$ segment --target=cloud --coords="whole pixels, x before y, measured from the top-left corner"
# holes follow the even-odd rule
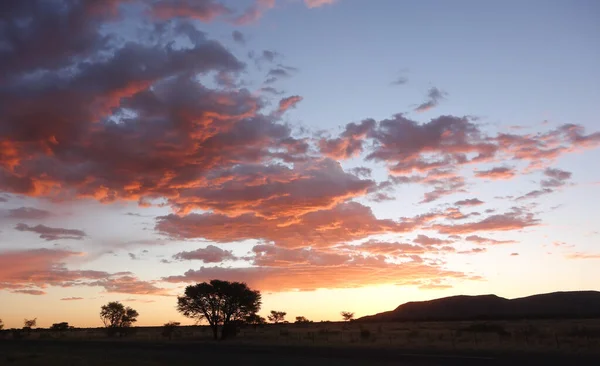
[[[26,220],[40,220],[45,219],[52,216],[52,213],[46,210],[39,209],[32,207],[19,207],[21,208],[11,209],[8,212],[8,217],[13,219]]]
[[[86,235],[85,231],[73,229],[54,228],[43,225],[30,226],[23,223],[19,223],[15,226],[15,230],[26,232],[33,232],[40,235],[40,238],[50,241],[65,239],[82,240]]]
[[[543,173],[549,179],[541,180],[541,186],[547,188],[549,187],[554,188],[561,187],[565,185],[567,181],[571,179],[573,173],[562,170],[551,168],[546,168]]]
[[[112,276],[106,272],[86,270],[78,270],[74,271],[66,269],[64,262],[70,258],[75,257],[82,256],[82,253],[56,249],[33,249],[29,250],[22,250],[0,251],[0,289],[36,290],[48,286],[57,286],[68,287],[82,284],[90,280],[95,280]]]
[[[553,190],[548,188],[543,188],[545,189],[535,190],[531,191],[523,195],[516,198],[515,200],[520,201],[520,200],[537,198],[543,195],[549,194],[554,192]]]
[[[534,217],[532,213],[523,213],[519,211],[513,211],[503,214],[491,215],[482,220],[463,224],[451,225],[438,224],[431,227],[442,234],[448,234],[452,235],[459,234],[467,234],[484,231],[492,232],[493,231],[507,231],[518,230],[533,226],[539,225],[539,220]]]
[[[346,126],[344,131],[339,138],[331,139],[323,139],[319,140],[319,150],[325,155],[335,159],[347,159],[359,155],[363,150],[363,140],[367,134],[375,127],[375,121],[371,119],[361,121],[359,124],[354,123],[350,123]]]
[[[600,254],[590,253],[574,252],[576,253],[569,253],[564,256],[568,259],[583,259],[581,260],[588,259],[600,259]]]
[[[221,4],[212,0],[159,0],[151,5],[151,11],[154,16],[163,19],[167,19],[179,17],[198,19],[204,22],[209,22],[219,16],[232,14],[232,10]]]
[[[121,276],[115,276],[97,281],[88,283],[87,286],[99,286],[104,288],[107,293],[119,293],[143,295],[153,295],[168,296],[169,294],[168,290],[157,286],[153,282],[141,280],[131,275],[125,275]]]
[[[424,102],[416,107],[413,111],[420,112],[424,112],[429,110],[433,108],[438,105],[441,100],[444,99],[447,93],[435,87],[429,89],[427,96],[429,98]]]
[[[394,85],[404,85],[408,83],[408,78],[403,76],[399,77],[390,84]]]
[[[47,294],[46,293],[46,292],[41,290],[23,289],[19,289],[17,290],[10,291],[12,292],[10,293],[25,294],[38,296]]]
[[[241,32],[237,30],[234,30],[232,33],[232,38],[235,42],[239,44],[244,45],[246,44],[246,40],[244,34]]]
[[[365,178],[366,177],[370,177],[372,173],[372,169],[371,169],[367,167],[356,167],[349,170],[356,176]]]
[[[291,108],[295,108],[295,106],[304,99],[300,96],[295,95],[297,96],[292,96],[284,98],[279,101],[278,113],[282,114],[286,111]]]
[[[260,19],[265,12],[275,6],[275,0],[255,0],[254,4],[248,8],[240,15],[233,20],[233,23],[237,25],[245,25],[253,23]]]
[[[466,241],[474,242],[478,244],[512,244],[517,242],[510,240],[506,240],[502,241],[484,237],[477,235],[470,235],[465,238]]]
[[[471,198],[473,199],[468,199],[456,201],[455,204],[455,205],[460,206],[478,206],[483,204],[484,202],[476,198]]]
[[[64,301],[75,301],[82,300],[85,298],[79,297],[69,297],[65,298],[62,298],[59,300]]]
[[[253,239],[273,242],[279,246],[289,248],[300,248],[308,246],[319,247],[330,247],[337,244],[364,238],[376,234],[409,232],[422,225],[423,220],[417,220],[402,222],[384,219],[377,219],[373,214],[370,208],[356,202],[340,203],[333,207],[303,214],[290,221],[278,219],[262,218],[249,213],[233,217],[215,213],[191,214],[184,216],[170,215],[158,217],[156,227],[157,231],[176,238],[202,238],[220,243],[227,243]]]
[[[305,3],[308,8],[315,8],[320,7],[326,5],[331,5],[338,1],[336,0],[304,0]]]
[[[238,258],[231,252],[233,251],[225,250],[213,245],[209,245],[205,248],[200,248],[193,251],[186,251],[178,253],[173,256],[173,259],[182,260],[199,260],[205,263],[220,263],[220,262],[237,260]]]
[[[517,175],[514,169],[509,167],[496,167],[488,170],[478,171],[474,173],[476,177],[481,178],[497,180],[507,180],[511,179]]]
[[[452,243],[452,241],[429,237],[425,235],[421,234],[419,234],[416,239],[413,240],[414,243],[419,244],[425,246],[440,245],[445,244]]]
[[[302,264],[286,266],[226,268],[220,267],[202,267],[196,270],[190,270],[179,276],[169,276],[162,280],[175,283],[191,283],[204,281],[214,278],[232,281],[238,281],[242,280],[248,283],[251,287],[255,287],[267,292],[273,291],[310,290],[322,288],[354,288],[366,286],[385,284],[412,285],[442,277],[450,279],[465,280],[475,279],[475,277],[459,272],[447,270],[435,265],[429,265],[415,261],[399,264],[388,263],[382,258],[366,258],[339,265],[310,265]]]
[[[272,219],[298,216],[307,213],[330,208],[351,198],[364,195],[374,184],[373,180],[361,179],[343,170],[339,163],[330,159],[325,159],[318,161],[295,163],[292,168],[282,165],[240,165],[227,170],[216,171],[208,177],[206,185],[200,185],[196,188],[181,191],[178,197],[172,200],[172,205],[185,212],[193,208],[209,210],[233,216],[248,213],[258,216]]]

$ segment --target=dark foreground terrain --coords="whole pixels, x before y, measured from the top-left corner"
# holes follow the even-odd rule
[[[177,365],[199,364],[222,365],[325,365],[329,366],[344,365],[451,365],[600,365],[600,358],[596,355],[507,352],[500,353],[422,351],[412,351],[404,349],[391,349],[289,346],[247,345],[220,343],[194,342],[147,342],[120,340],[97,341],[65,340],[0,340],[0,365],[88,366]]]

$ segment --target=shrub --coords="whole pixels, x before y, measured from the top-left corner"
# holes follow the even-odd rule
[[[360,338],[364,340],[368,340],[371,336],[371,331],[367,329],[361,329],[360,334]]]

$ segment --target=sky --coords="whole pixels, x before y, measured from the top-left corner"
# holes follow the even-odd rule
[[[314,320],[340,320],[340,311],[354,311],[357,317],[390,310],[405,302],[462,294],[492,294],[512,298],[554,291],[599,290],[600,258],[598,215],[600,203],[600,125],[597,114],[600,103],[600,4],[595,0],[525,2],[354,0],[110,0],[99,2],[68,0],[0,2],[0,317],[7,328],[22,326],[23,319],[37,318],[41,328],[64,320],[77,327],[100,327],[100,306],[117,300],[139,311],[138,325],[159,325],[169,321],[192,322],[176,312],[176,299],[188,285],[213,279],[242,281],[263,293],[262,315],[276,309]]]

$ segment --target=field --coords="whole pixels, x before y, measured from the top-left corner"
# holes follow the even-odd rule
[[[306,349],[349,349],[371,351],[381,353],[385,351],[402,352],[467,354],[478,353],[509,354],[526,353],[600,356],[600,320],[542,320],[520,321],[460,322],[405,322],[393,323],[325,322],[302,324],[279,324],[254,327],[243,326],[236,338],[217,343],[232,347],[287,347]],[[70,329],[61,333],[39,328],[28,333],[6,330],[2,332],[3,343],[10,343],[19,340],[20,344],[45,344],[88,341],[99,343],[142,344],[158,343],[163,345],[194,344],[198,347],[215,346],[210,329],[205,326],[183,326],[176,329],[169,339],[164,335],[162,327],[135,327],[133,333],[121,338],[108,338],[103,328],[85,329]]]

